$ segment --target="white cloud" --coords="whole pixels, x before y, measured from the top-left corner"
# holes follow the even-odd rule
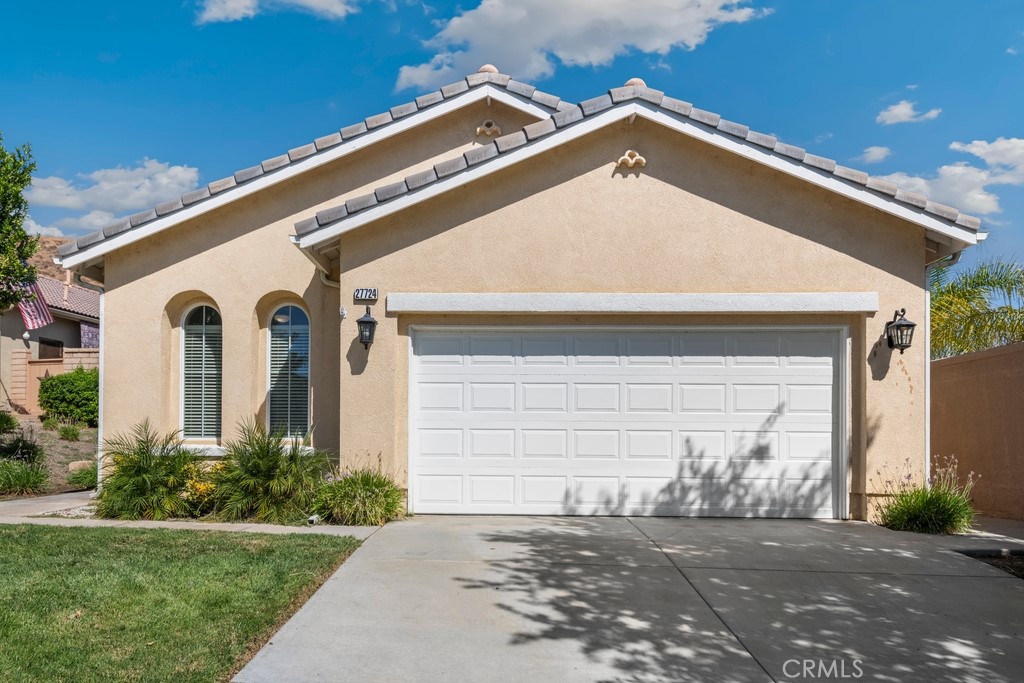
[[[933,108],[924,113],[916,111],[916,103],[907,100],[903,100],[898,103],[888,107],[878,114],[876,118],[876,122],[883,125],[891,125],[899,123],[913,123],[926,121],[935,119],[939,116],[942,110],[939,108]]]
[[[861,161],[868,164],[881,162],[890,156],[891,152],[890,148],[883,146],[868,146],[861,155],[857,157]]]
[[[254,17],[257,11],[257,0],[205,0],[198,18],[198,23],[207,23],[232,21]]]
[[[65,235],[58,227],[50,226],[42,226],[30,217],[27,217],[23,225],[27,233],[48,237],[60,237]]]
[[[1006,53],[1012,56],[1016,56],[1018,54],[1018,50],[1014,47],[1011,46],[1006,49]]]
[[[918,89],[919,85],[917,84],[908,84],[904,87],[909,90],[913,91]]]
[[[424,44],[437,52],[430,60],[422,64],[402,66],[395,89],[433,87],[472,72],[484,63],[493,63],[503,72],[528,80],[549,77],[558,65],[591,67],[608,65],[618,56],[633,51],[664,56],[675,48],[693,50],[704,42],[712,30],[723,24],[747,22],[767,15],[771,11],[747,7],[747,0],[636,0],[626,3],[615,0],[483,0],[478,7],[462,12],[443,24],[439,32]]]
[[[327,19],[340,19],[355,11],[354,4],[345,0],[202,0],[197,22],[201,24],[234,21],[251,18],[264,11],[295,9],[302,10]]]
[[[950,149],[974,155],[986,163],[984,168],[962,161],[940,167],[933,177],[912,176],[905,173],[895,173],[884,177],[900,186],[926,195],[934,200],[954,206],[966,212],[987,215],[1001,212],[999,196],[988,188],[994,186],[1005,185],[1024,186],[1024,138],[999,138],[991,142],[979,140],[968,143],[955,142],[950,144]]]
[[[57,220],[54,224],[56,228],[67,229],[75,231],[92,231],[100,229],[112,223],[117,219],[114,213],[98,210],[93,210],[84,215],[68,217]]]
[[[100,216],[95,212],[104,212],[109,215],[139,210],[178,196],[197,187],[199,175],[198,168],[171,164],[152,159],[145,159],[135,167],[103,169],[80,175],[74,181],[56,176],[33,179],[32,185],[26,192],[26,197],[31,205],[62,208],[89,212],[84,219],[91,215]]]

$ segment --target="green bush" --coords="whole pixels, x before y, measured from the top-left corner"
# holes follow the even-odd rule
[[[80,440],[80,426],[74,423],[69,422],[60,425],[58,429],[58,435],[60,440],[71,441],[75,442]]]
[[[16,417],[12,413],[5,411],[0,411],[0,434],[5,434],[10,433],[18,429],[19,423]]]
[[[80,489],[95,489],[97,486],[97,466],[94,464],[89,467],[76,470],[68,475],[67,480],[69,484]]]
[[[323,484],[317,493],[312,510],[327,522],[345,525],[370,526],[380,526],[389,521],[403,518],[405,510],[403,490],[398,487],[391,477],[377,469],[366,467],[343,473]]]
[[[46,486],[48,479],[48,471],[43,467],[16,461],[0,461],[0,494],[27,494],[40,492]]]
[[[57,431],[61,424],[57,417],[51,416],[47,416],[42,420],[41,424],[43,429],[47,431]]]
[[[305,522],[317,489],[330,465],[324,453],[304,448],[297,440],[287,443],[279,433],[269,433],[264,425],[249,422],[241,426],[239,438],[227,444],[227,453],[221,464],[212,474],[212,482],[215,487],[215,511],[220,517],[231,521],[249,519],[260,522],[280,524],[296,524]]]
[[[963,533],[970,529],[975,516],[970,497],[971,490],[980,477],[971,472],[963,484],[959,482],[957,459],[951,456],[935,469],[934,475],[927,486],[909,484],[909,476],[902,477],[896,481],[885,481],[884,486],[889,497],[880,507],[880,524],[893,530],[935,534]]]
[[[31,465],[41,464],[45,456],[44,450],[36,441],[34,429],[30,427],[23,427],[13,437],[0,442],[0,460],[16,461]]]
[[[197,459],[182,443],[176,431],[161,437],[156,434],[146,420],[134,427],[130,434],[118,434],[104,441],[104,449],[112,464],[112,470],[104,476],[102,489],[97,502],[96,516],[107,518],[159,520],[174,517],[189,516],[191,509],[184,496],[188,476]]]
[[[189,505],[191,516],[200,517],[214,511],[216,487],[211,481],[215,473],[221,469],[222,464],[218,463],[209,468],[201,462],[197,462],[187,470],[187,477],[183,496]]]
[[[38,400],[40,407],[47,412],[48,417],[55,417],[63,421],[80,422],[95,428],[98,418],[98,398],[99,390],[97,369],[86,370],[80,367],[68,373],[47,377],[41,380]]]

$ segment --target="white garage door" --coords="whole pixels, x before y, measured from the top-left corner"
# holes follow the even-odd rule
[[[414,333],[410,401],[411,436],[410,477],[412,508],[415,513],[559,514],[833,517],[833,474],[836,455],[839,332],[832,330],[704,330],[638,331],[418,331]]]

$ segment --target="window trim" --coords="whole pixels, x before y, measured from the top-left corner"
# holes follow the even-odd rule
[[[264,383],[265,391],[265,416],[264,423],[268,431],[271,429],[271,391],[273,343],[272,339],[273,329],[273,317],[283,308],[293,306],[299,309],[306,315],[309,331],[307,342],[307,353],[309,368],[306,390],[307,402],[307,417],[305,431],[298,438],[305,438],[310,432],[313,422],[312,389],[312,372],[313,364],[312,341],[312,316],[304,304],[298,302],[286,300],[273,306],[267,315],[265,339],[266,341]],[[285,434],[285,440],[296,438]]]
[[[223,391],[224,353],[223,346],[224,318],[220,308],[210,301],[201,301],[187,307],[179,318],[179,365],[178,378],[179,400],[179,413],[178,426],[182,440],[188,444],[213,445],[219,445],[223,438],[223,408],[224,396]],[[218,435],[214,437],[188,437],[185,432],[185,399],[186,395],[185,382],[186,360],[186,321],[193,311],[204,306],[213,309],[221,319],[221,328],[222,342],[220,364],[220,409],[221,423]]]

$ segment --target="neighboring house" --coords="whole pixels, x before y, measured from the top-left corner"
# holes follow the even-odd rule
[[[123,432],[144,418],[214,452],[251,416],[297,436],[312,428],[315,445],[338,451],[344,463],[377,459],[407,483],[414,513],[743,515],[865,518],[876,470],[911,459],[923,471],[927,450],[927,267],[982,240],[978,220],[633,82],[576,105],[485,68],[476,74],[79,239],[61,250],[62,265],[104,282],[102,430]],[[916,341],[903,355],[885,345],[885,325],[901,307],[920,324]],[[375,290],[376,337],[368,350],[358,341],[357,319],[366,314],[361,289]]]
[[[94,349],[99,346],[99,295],[97,291],[64,281],[40,275],[36,280],[54,321],[43,327],[27,331],[17,306],[7,310],[0,317],[0,410],[30,411],[29,400],[34,394],[28,384],[39,379],[31,375],[30,365],[33,361],[60,360],[71,350]],[[54,374],[57,370],[49,365],[40,372]],[[75,362],[83,359],[83,354],[75,354]],[[92,365],[91,359],[83,362],[87,365]]]

